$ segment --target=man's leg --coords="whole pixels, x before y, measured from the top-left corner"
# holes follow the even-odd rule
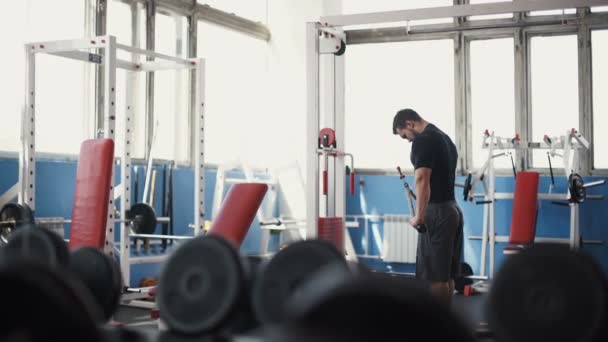
[[[431,285],[431,291],[438,301],[444,305],[449,308],[451,304],[452,293],[450,291],[450,282],[433,282]]]

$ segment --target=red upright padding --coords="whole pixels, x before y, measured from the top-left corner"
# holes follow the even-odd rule
[[[344,252],[344,225],[342,217],[318,217],[318,239],[331,242],[339,251]]]
[[[517,173],[514,195],[509,243],[520,245],[528,245],[533,243],[535,237],[538,197],[539,173],[535,172],[522,172]]]
[[[246,183],[242,184],[236,184],[232,186],[225,198],[217,217],[213,218],[213,223],[208,234],[217,235],[231,242],[238,248],[240,247],[247,234],[248,230],[254,219],[257,211],[263,200],[268,188],[266,184],[254,183]]]
[[[73,249],[80,247],[104,248],[109,198],[114,155],[114,143],[112,139],[93,139],[82,142],[78,163],[74,199],[69,246]]]

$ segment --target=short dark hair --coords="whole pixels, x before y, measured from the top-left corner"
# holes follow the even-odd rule
[[[403,109],[398,111],[394,117],[393,124],[393,134],[398,134],[397,130],[405,127],[405,121],[415,121],[417,122],[422,120],[422,117],[415,111],[411,109]]]

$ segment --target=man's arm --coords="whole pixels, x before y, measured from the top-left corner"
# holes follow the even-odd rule
[[[432,169],[427,167],[421,167],[416,169],[415,174],[415,186],[417,202],[416,214],[416,218],[419,223],[424,223],[424,212],[426,208],[430,198],[430,181]]]

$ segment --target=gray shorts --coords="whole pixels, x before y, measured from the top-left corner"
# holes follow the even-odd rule
[[[429,203],[424,214],[424,222],[427,228],[427,231],[418,235],[416,264],[416,278],[432,282],[446,282],[457,277],[460,272],[460,265],[463,247],[463,214],[455,200],[441,203]]]

